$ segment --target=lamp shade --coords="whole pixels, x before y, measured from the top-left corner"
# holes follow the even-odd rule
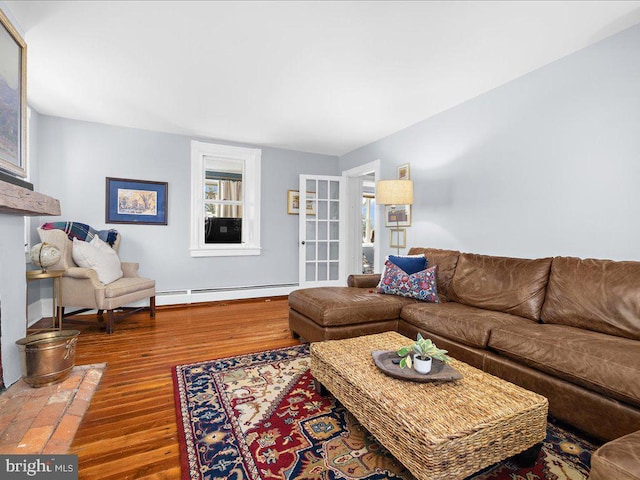
[[[384,180],[382,181],[378,181],[376,187],[376,203],[384,205],[409,205],[413,204],[413,182],[410,180]]]

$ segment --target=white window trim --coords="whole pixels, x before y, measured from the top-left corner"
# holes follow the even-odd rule
[[[190,251],[191,257],[261,255],[260,230],[260,180],[261,150],[202,142],[191,141],[191,217]],[[244,197],[243,216],[243,241],[239,244],[205,244],[204,239],[204,219],[205,215],[203,190],[204,184],[204,156],[215,156],[229,159],[240,160],[244,162],[243,175],[243,193]]]

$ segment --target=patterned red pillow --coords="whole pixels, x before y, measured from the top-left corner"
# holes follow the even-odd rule
[[[437,265],[413,274],[408,274],[393,263],[388,260],[385,263],[385,270],[378,285],[378,293],[391,294],[414,298],[427,302],[438,303],[439,301],[436,285],[436,277]]]

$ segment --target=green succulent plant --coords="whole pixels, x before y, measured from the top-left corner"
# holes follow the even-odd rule
[[[423,338],[421,334],[418,332],[416,342],[408,346],[403,347],[398,350],[397,354],[402,357],[399,365],[401,369],[406,367],[411,368],[413,363],[412,353],[418,355],[421,359],[425,360],[429,357],[439,360],[445,363],[449,363],[451,358],[446,355],[449,351],[440,349],[432,342],[432,340]]]

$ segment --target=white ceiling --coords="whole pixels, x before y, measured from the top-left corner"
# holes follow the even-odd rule
[[[640,1],[354,1],[314,2],[102,1],[5,1],[6,5],[24,32],[28,46],[28,100],[40,113],[103,123],[337,155],[350,151],[447,109],[640,22]]]

